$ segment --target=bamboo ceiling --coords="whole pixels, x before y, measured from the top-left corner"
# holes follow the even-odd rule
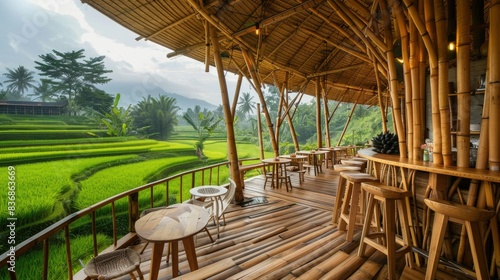
[[[377,93],[377,83],[373,61],[377,61],[381,92],[387,96],[389,82],[387,76],[386,45],[384,41],[384,27],[394,25],[383,23],[383,13],[378,7],[372,11],[372,0],[275,0],[142,0],[81,0],[130,30],[138,34],[137,40],[149,40],[172,50],[165,59],[178,55],[183,55],[205,63],[207,48],[206,16],[209,15],[210,21],[219,31],[221,51],[225,70],[250,77],[241,49],[250,50],[257,62],[259,76],[261,84],[275,84],[275,78],[280,85],[284,83],[288,73],[288,90],[315,96],[317,76],[327,81],[327,98],[335,100],[372,105],[378,104]],[[213,49],[209,48],[208,63],[214,66]],[[255,29],[259,29],[260,34],[256,35]]]

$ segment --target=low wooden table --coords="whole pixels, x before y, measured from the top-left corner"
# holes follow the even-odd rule
[[[198,269],[194,240],[194,235],[204,229],[209,221],[210,215],[207,209],[191,204],[181,204],[176,207],[164,209],[152,212],[137,220],[135,224],[136,233],[142,238],[153,243],[153,247],[150,268],[150,279],[154,280],[158,279],[159,270],[164,247],[165,243],[170,242],[172,246],[172,273],[173,277],[179,276],[178,259],[178,242],[182,240],[191,271]]]

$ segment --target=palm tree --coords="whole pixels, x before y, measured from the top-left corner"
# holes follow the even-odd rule
[[[7,89],[20,94],[22,96],[26,90],[34,86],[35,81],[33,78],[34,72],[29,70],[23,66],[19,66],[19,67],[13,70],[6,67],[7,73],[2,74],[9,79],[4,82],[7,83]]]
[[[177,99],[163,96],[159,96],[158,99],[148,96],[135,105],[132,112],[134,126],[142,133],[149,137],[156,138],[160,140],[167,140],[171,135],[177,122],[177,114],[179,107],[175,105]]]
[[[31,96],[36,96],[35,100],[36,99],[40,99],[43,102],[52,101],[56,95],[57,90],[53,87],[49,80],[45,79],[42,79],[40,84],[39,82],[35,88],[34,86],[34,94],[31,94]]]
[[[197,156],[201,159],[205,158],[203,151],[204,146],[204,142],[210,137],[211,133],[215,130],[222,119],[213,112],[208,111],[207,109],[201,110],[200,106],[197,105],[193,111],[190,107],[188,110],[183,116],[183,117],[196,131],[198,135],[198,140],[195,144]]]
[[[242,96],[240,98],[238,102],[239,108],[238,106],[238,110],[242,115],[242,116],[246,118],[249,114],[253,113],[255,108],[255,102],[252,101],[253,97],[248,92],[244,92]]]

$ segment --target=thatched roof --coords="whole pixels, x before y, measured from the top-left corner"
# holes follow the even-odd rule
[[[206,50],[205,21],[203,14],[210,15],[211,21],[218,29],[225,70],[236,73],[241,71],[250,78],[241,50],[242,48],[250,50],[258,61],[258,72],[262,84],[275,84],[275,77],[282,85],[288,72],[289,82],[288,89],[297,93],[305,86],[306,94],[315,95],[315,77],[325,77],[328,82],[328,98],[351,102],[355,102],[361,94],[360,103],[376,104],[377,100],[374,96],[377,87],[371,55],[368,55],[366,45],[339,15],[345,13],[358,19],[360,24],[371,28],[359,30],[364,33],[383,33],[384,26],[379,10],[373,17],[370,12],[370,1],[324,1],[320,0],[240,1],[205,1],[187,0],[157,0],[129,1],[83,0],[88,4],[125,27],[138,34],[137,40],[149,40],[173,50],[168,56],[183,55],[205,63]],[[371,43],[379,58],[383,58],[385,50],[375,44]],[[387,91],[388,80],[382,75],[381,86],[383,93]],[[214,65],[212,52],[209,57],[209,65]],[[260,29],[260,35],[256,35],[256,28]],[[387,70],[382,65],[382,73]]]

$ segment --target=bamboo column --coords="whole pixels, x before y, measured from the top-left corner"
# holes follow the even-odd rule
[[[457,166],[462,167],[469,167],[470,155],[470,15],[470,1],[461,0],[463,1],[457,1],[457,57],[457,95],[458,113],[457,118],[458,122],[457,133]]]
[[[260,159],[264,159],[264,150],[262,133],[261,120],[261,116],[260,103],[257,103],[257,117],[258,127],[257,125],[258,131],[258,137],[260,153]]]
[[[316,77],[315,85],[316,85],[315,91],[316,103],[316,120],[317,140],[317,148],[323,147],[322,146],[322,139],[321,118],[321,92],[320,77]]]
[[[406,112],[409,119],[411,115],[412,124],[411,122],[413,137],[412,142],[412,146],[409,145],[413,151],[414,158],[421,159],[420,145],[423,143],[423,138],[421,134],[421,127],[422,125],[420,121],[422,112],[419,101],[420,101],[420,78],[426,78],[424,77],[420,77],[419,64],[419,37],[418,32],[416,26],[413,22],[410,22],[410,63],[411,89],[411,95],[412,99],[411,104],[411,111]],[[410,127],[410,123],[408,126]]]
[[[492,0],[490,9],[489,44],[488,48],[489,68],[489,78],[488,82],[490,93],[489,104],[490,102],[490,114],[489,143],[497,143],[500,138],[500,112],[500,33],[500,0]],[[491,170],[500,170],[500,148],[498,144],[490,145],[489,158],[489,165]]]
[[[449,67],[448,62],[448,48],[447,23],[446,21],[444,5],[442,0],[434,0],[434,6],[436,27],[438,60],[438,73],[439,77],[438,82],[438,96],[439,102],[440,122],[442,146],[442,150],[443,164],[446,166],[451,166],[453,162],[451,150],[450,121],[450,114],[448,102],[449,95],[448,74]]]
[[[324,111],[325,129],[325,138],[326,146],[324,147],[330,147],[331,145],[330,133],[329,126],[329,115],[328,102],[326,84],[326,78],[323,78],[322,88],[323,104]]]
[[[235,193],[235,201],[240,202],[244,200],[243,191],[243,187],[240,182],[242,181],[240,176],[237,151],[235,139],[234,126],[234,119],[231,110],[227,86],[225,78],[222,60],[220,56],[220,51],[219,42],[217,39],[217,29],[210,24],[210,34],[214,55],[214,60],[218,76],[221,93],[222,104],[225,118],[227,136],[228,154],[228,160],[230,163],[230,172],[232,179],[236,182],[237,185]]]
[[[387,50],[386,54],[387,58],[387,62],[389,69],[390,93],[391,97],[393,116],[396,132],[398,134],[400,157],[403,158],[407,158],[407,150],[405,131],[402,119],[402,115],[401,108],[398,91],[398,85],[396,69],[395,64],[395,60],[393,48],[393,37],[392,32],[390,28],[385,28],[385,42],[387,46]],[[388,11],[388,6],[386,0],[379,1],[380,7],[383,11]],[[388,13],[383,13],[383,21],[385,24],[385,26],[390,26],[390,21]]]

